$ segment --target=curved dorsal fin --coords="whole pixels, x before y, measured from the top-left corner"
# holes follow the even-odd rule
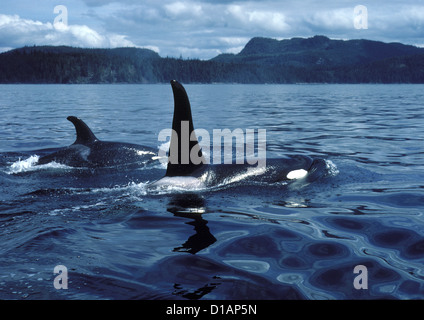
[[[70,116],[66,118],[68,120],[74,124],[76,131],[77,137],[74,143],[75,144],[86,144],[94,142],[98,140],[91,130],[82,120],[78,118],[73,116]]]
[[[171,82],[174,98],[174,111],[172,128],[176,134],[176,137],[172,136],[169,151],[169,159],[174,159],[168,162],[166,176],[186,176],[191,174],[195,170],[201,167],[205,163],[200,146],[197,139],[194,134],[194,128],[192,118],[190,102],[185,89],[180,83],[173,79]],[[192,151],[197,152],[201,162],[195,164],[192,160],[190,154]],[[185,125],[181,125],[183,121]]]

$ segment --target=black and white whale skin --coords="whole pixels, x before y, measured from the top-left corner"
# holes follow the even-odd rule
[[[190,102],[185,89],[178,81],[172,79],[171,84],[174,97],[174,112],[172,129],[176,132],[176,139],[171,135],[169,154],[178,149],[178,163],[172,163],[168,159],[167,169],[165,177],[151,184],[152,187],[173,186],[190,189],[206,188],[240,182],[248,182],[271,183],[294,180],[305,179],[315,180],[317,177],[317,172],[323,172],[326,166],[325,160],[321,159],[314,159],[310,157],[302,155],[273,159],[266,159],[266,166],[262,167],[245,163],[241,164],[207,164],[203,157],[201,148],[194,133],[194,127],[192,117]],[[182,136],[182,122],[188,122],[190,136],[189,149],[191,154],[196,153],[202,161],[194,163],[190,157],[189,162],[185,161],[181,161],[183,157],[183,152],[187,152],[187,145],[183,151],[181,139],[177,139]]]
[[[135,144],[105,141],[99,140],[93,133],[89,127],[80,119],[70,115],[67,119],[74,124],[77,136],[75,141],[72,145],[60,149],[50,154],[40,157],[37,163],[39,165],[55,162],[73,167],[110,167],[150,161],[153,161],[158,153],[152,148],[147,147]]]

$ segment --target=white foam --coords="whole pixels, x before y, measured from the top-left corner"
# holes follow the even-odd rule
[[[165,177],[149,185],[148,184],[149,189],[154,189],[163,191],[196,190],[200,190],[205,188],[205,184],[199,179],[194,177],[186,176],[178,176],[174,177]]]
[[[37,165],[38,162],[40,157],[38,155],[34,155],[24,160],[19,159],[19,160],[11,164],[9,168],[6,172],[8,174],[15,174],[25,172],[27,172],[52,168],[55,169],[68,169],[73,168],[68,166],[54,162],[42,165]]]
[[[325,160],[326,166],[327,172],[328,170],[328,175],[333,177],[339,174],[339,171],[336,165],[330,160]]]
[[[27,159],[23,160],[20,159],[12,164],[9,169],[7,173],[10,174],[18,173],[28,171],[37,163],[40,157],[36,155],[33,155]]]

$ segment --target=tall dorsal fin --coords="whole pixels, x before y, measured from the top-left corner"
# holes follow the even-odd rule
[[[190,102],[185,89],[180,83],[173,79],[171,82],[174,98],[174,112],[172,128],[176,135],[171,137],[169,156],[170,161],[168,163],[166,176],[188,176],[194,171],[202,166],[205,162],[200,145],[199,146],[197,138],[193,132],[194,128],[192,118]],[[191,154],[196,154],[197,159],[192,159]],[[178,151],[177,156],[175,153]]]
[[[74,143],[75,144],[86,144],[94,142],[98,140],[91,130],[82,120],[78,118],[73,116],[70,116],[66,118],[75,125],[76,133],[77,137]]]

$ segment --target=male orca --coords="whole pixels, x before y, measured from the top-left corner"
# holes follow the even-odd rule
[[[41,157],[38,161],[37,165],[48,164],[46,163],[55,162],[74,167],[106,167],[119,165],[123,165],[131,163],[137,163],[152,160],[156,155],[154,149],[134,144],[114,142],[104,141],[98,140],[89,127],[80,119],[70,115],[67,119],[74,124],[77,136],[75,142],[70,146],[62,148],[51,154]]]
[[[194,127],[192,118],[190,102],[185,89],[178,81],[172,79],[171,84],[174,97],[174,112],[172,128],[176,134],[171,136],[169,154],[178,150],[178,163],[173,163],[168,160],[166,176],[150,185],[154,187],[171,185],[187,189],[196,189],[213,186],[227,185],[235,182],[244,181],[264,183],[270,183],[300,179],[310,176],[312,177],[315,172],[324,166],[326,162],[322,159],[313,159],[307,156],[298,155],[279,159],[266,159],[266,164],[265,168],[248,164],[207,164],[202,154],[202,151],[194,132]],[[190,137],[189,150],[186,142],[184,148],[181,137],[183,137],[183,121],[187,123]],[[192,157],[188,157],[187,152],[198,155],[197,160],[192,162]]]

